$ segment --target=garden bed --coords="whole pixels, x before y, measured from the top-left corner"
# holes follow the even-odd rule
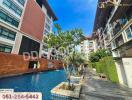
[[[81,86],[80,84],[75,84],[75,83],[71,85],[71,86],[70,90],[69,88],[66,87],[68,87],[68,83],[67,82],[63,82],[61,83],[51,90],[52,100],[68,100],[75,99],[79,99],[80,94]]]

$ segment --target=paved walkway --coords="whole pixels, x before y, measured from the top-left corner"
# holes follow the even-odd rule
[[[82,86],[81,97],[80,95],[80,100],[132,100],[132,90],[125,87],[123,87],[117,84],[115,84],[109,81],[100,79],[96,73],[97,72],[92,71],[91,69],[87,69],[85,79],[84,85]]]

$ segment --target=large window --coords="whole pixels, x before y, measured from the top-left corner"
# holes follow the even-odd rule
[[[125,30],[127,37],[128,41],[130,39],[132,39],[132,25]]]
[[[5,39],[15,40],[16,34],[16,33],[7,29],[5,29],[5,28],[0,26],[0,37],[7,38]]]
[[[23,36],[22,39],[20,48],[19,53],[21,55],[23,55],[24,51],[25,52],[31,53],[31,51],[35,51],[39,54],[40,47],[40,43],[33,40],[27,37]],[[35,57],[38,55],[34,54],[32,55]]]
[[[1,19],[6,22],[16,27],[18,27],[19,23],[18,21],[17,21],[13,18],[6,14],[1,11],[0,12],[0,19]]]
[[[20,4],[24,6],[25,2],[25,0],[17,0]]]
[[[2,52],[11,53],[12,49],[12,46],[8,46],[3,44],[0,44],[0,52]]]
[[[22,12],[22,9],[14,3],[13,4],[12,0],[4,0],[3,3],[4,5],[13,11],[18,15],[21,16]],[[21,0],[21,1],[22,1],[23,0]]]

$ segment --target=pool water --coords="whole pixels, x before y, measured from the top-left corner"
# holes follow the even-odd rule
[[[63,81],[66,81],[66,76],[64,70],[57,70],[53,71],[46,71],[48,72],[35,73],[23,75],[12,77],[4,78],[0,79],[0,89],[14,89],[15,92],[42,92],[43,98],[43,100],[50,100],[51,95],[50,93],[51,89],[55,87],[57,85]]]

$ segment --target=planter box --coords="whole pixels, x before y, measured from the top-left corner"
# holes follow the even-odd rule
[[[83,79],[83,76],[77,77],[79,76],[71,76],[70,79],[71,79],[71,83],[73,83],[80,84]]]
[[[68,85],[68,83],[67,82],[63,82],[61,83],[51,90],[52,100],[68,100],[75,99],[79,99],[80,94],[81,86],[80,84],[74,84],[75,88],[73,91],[67,90],[62,89],[61,87],[64,85]]]

